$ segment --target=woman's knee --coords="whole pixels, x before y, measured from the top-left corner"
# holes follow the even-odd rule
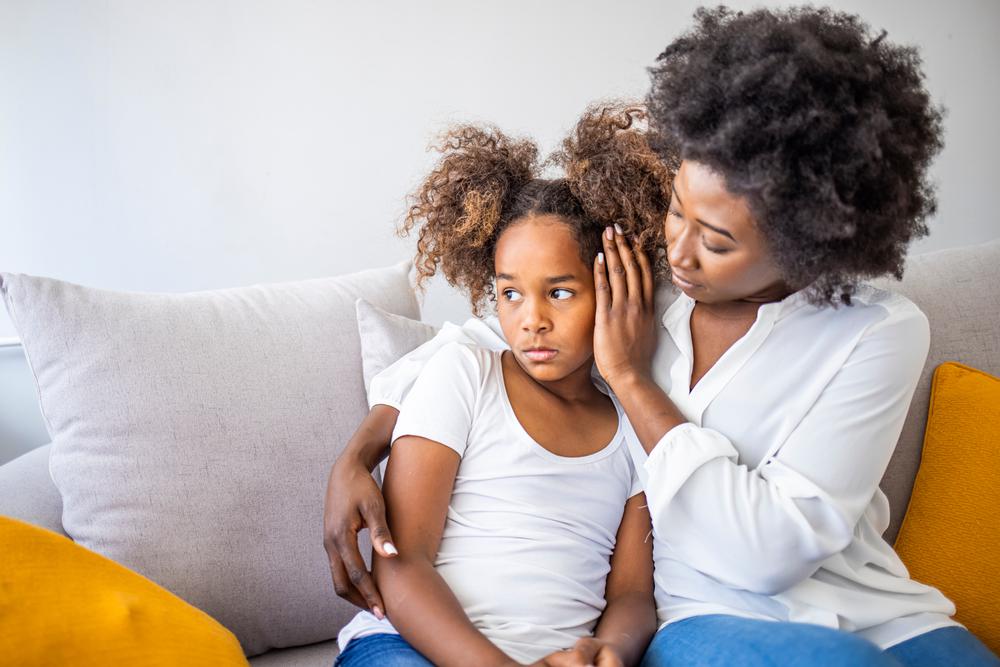
[[[875,645],[855,635],[815,625],[757,620],[718,615],[686,619],[667,626],[657,633],[644,658],[642,667],[672,667],[676,665],[750,667],[779,664],[794,667],[830,666],[835,667],[899,667],[898,663]]]

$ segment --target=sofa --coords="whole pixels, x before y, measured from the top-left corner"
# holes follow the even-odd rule
[[[39,386],[39,394],[52,442],[0,467],[0,513],[75,539],[151,578],[235,630],[253,666],[329,666],[337,655],[336,632],[354,611],[336,598],[325,565],[320,521],[327,470],[365,409],[362,338],[347,306],[360,296],[399,318],[420,317],[403,265],[326,284],[314,280],[305,291],[290,283],[276,294],[244,288],[219,295],[198,292],[187,301],[177,295],[128,296],[5,274],[8,306],[23,309],[13,315]],[[892,543],[900,529],[920,463],[933,371],[944,361],[955,361],[1000,376],[1000,239],[987,243],[911,256],[902,281],[882,280],[876,285],[904,293],[928,315],[931,332],[930,352],[894,454],[881,484],[891,506],[891,521],[884,535]],[[188,450],[169,475],[154,479],[158,471],[138,448],[121,470],[101,468],[119,447],[137,447],[166,430]],[[302,349],[329,364],[320,374],[307,358],[290,378],[279,378],[280,390],[253,387],[253,369],[284,353],[281,366],[294,366]],[[228,379],[242,372],[234,407],[270,400],[266,409],[249,409],[233,422],[213,402],[235,382],[211,384],[216,355]],[[334,341],[300,323],[287,324],[306,308],[320,309],[341,331]],[[137,498],[94,501],[109,484],[91,478],[99,472],[145,489]],[[199,329],[183,333],[195,359],[177,357],[174,339],[158,337],[163,326],[189,327],[186,311],[198,312]],[[250,502],[254,516],[221,522],[216,516],[190,527],[226,501],[210,497],[213,488],[231,483],[226,493],[235,502],[219,511],[237,513]],[[172,569],[141,552],[144,548],[161,550],[174,539],[185,542],[185,551],[165,555],[181,565]],[[271,341],[250,360],[234,351],[246,331]],[[260,299],[231,326],[220,314],[219,298],[230,299],[236,309]],[[138,523],[140,535],[107,535],[116,516]],[[263,541],[265,554],[234,569],[226,566],[241,550],[254,550]],[[126,424],[94,439],[94,412],[110,422]],[[129,339],[110,352],[89,350],[87,341],[104,341]],[[265,429],[270,437],[247,444],[247,435],[228,436],[247,422],[250,435]],[[309,425],[288,411],[299,404],[319,416]],[[286,311],[273,330],[260,319],[277,307]],[[150,354],[167,359],[130,378],[132,366],[148,364]],[[269,576],[261,581],[238,578],[260,566]],[[210,563],[200,578],[184,579],[186,569]],[[248,541],[233,530],[256,531],[266,520],[268,528]],[[139,505],[140,518],[121,513],[125,501]],[[293,473],[294,492],[280,488],[281,475]],[[211,388],[184,384],[200,373]],[[309,457],[288,442],[312,442]],[[277,585],[307,570],[309,581]],[[101,456],[88,458],[69,447],[91,448]],[[282,530],[289,517],[301,517],[298,529]],[[69,322],[61,335],[52,334],[53,322]],[[74,478],[75,465],[98,472]],[[144,331],[145,321],[159,317],[166,321]],[[231,575],[225,590],[205,591]],[[78,360],[77,366],[59,367],[63,356]],[[172,484],[189,485],[169,499]],[[294,568],[282,571],[281,564],[299,558]],[[323,393],[323,402],[313,404],[313,391]],[[26,314],[23,304],[44,303]],[[332,302],[315,296],[333,292]],[[298,500],[282,505],[289,494]]]

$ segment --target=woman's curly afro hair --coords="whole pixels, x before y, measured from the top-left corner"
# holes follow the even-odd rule
[[[900,278],[909,241],[928,233],[924,220],[936,210],[935,195],[927,174],[930,162],[942,146],[942,113],[928,98],[916,49],[887,43],[884,32],[875,38],[858,16],[810,7],[737,13],[720,7],[696,11],[694,28],[669,45],[651,69],[652,87],[648,101],[653,146],[666,157],[677,156],[707,165],[723,175],[732,194],[745,196],[771,253],[789,285],[799,288],[811,285],[809,297],[815,303],[849,302],[858,280],[890,273]]]
[[[579,244],[582,262],[590,265],[602,247],[601,235],[605,227],[618,223],[639,249],[647,253],[657,274],[666,275],[662,224],[669,204],[671,171],[649,145],[645,124],[646,115],[642,106],[612,103],[590,107],[558,150],[540,165],[537,146],[529,140],[513,138],[491,126],[459,125],[448,130],[436,148],[443,156],[410,198],[410,206],[398,232],[403,236],[418,231],[416,266],[418,287],[440,269],[449,283],[467,293],[477,315],[486,303],[494,300],[494,255],[498,239],[509,226],[532,215],[556,215],[569,226]],[[540,169],[546,166],[560,167],[563,177],[551,179],[540,178]]]

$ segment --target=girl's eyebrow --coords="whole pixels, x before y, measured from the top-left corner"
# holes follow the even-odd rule
[[[580,279],[574,274],[565,274],[546,278],[546,282],[550,284],[573,281],[577,281]],[[516,279],[516,276],[509,274],[501,273],[496,275],[496,280],[507,280],[512,281]]]

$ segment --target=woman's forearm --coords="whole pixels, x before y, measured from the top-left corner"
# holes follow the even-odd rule
[[[369,413],[364,419],[347,444],[340,458],[346,461],[353,461],[365,466],[370,473],[387,455],[389,451],[390,440],[398,417],[399,412],[396,408],[379,404],[372,407]]]
[[[645,451],[649,453],[669,430],[688,421],[667,395],[650,377],[636,373],[623,376],[615,381],[611,387],[622,405]]]
[[[430,562],[420,557],[409,558],[401,556],[393,559],[378,559],[375,569],[375,577],[386,603],[389,620],[405,639],[433,663],[443,667],[473,665],[488,667],[505,667],[518,664],[500,650],[473,626],[458,600]]]

